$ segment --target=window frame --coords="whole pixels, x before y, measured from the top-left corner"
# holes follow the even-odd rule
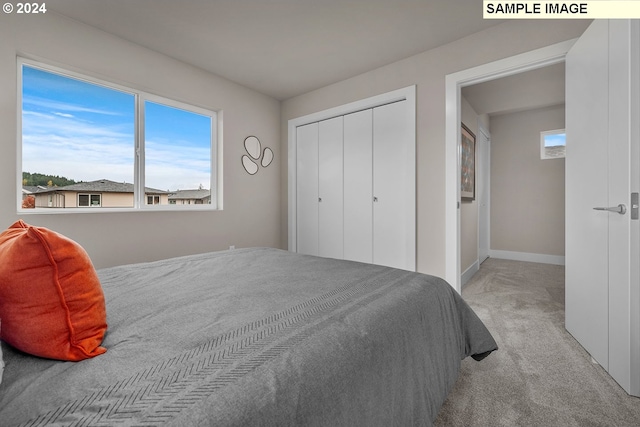
[[[146,204],[149,205],[160,205],[160,196],[158,195],[148,194],[150,195],[146,195]],[[158,202],[159,203],[155,203],[157,198]],[[149,201],[151,198],[151,203],[149,203]]]
[[[565,144],[564,146],[566,151],[566,130],[564,129],[557,129],[545,131],[540,131],[540,156],[541,160],[556,159],[562,159],[566,157],[566,152],[564,155],[555,157],[549,156],[546,153],[545,141],[545,137],[549,135],[554,135],[565,134]]]
[[[77,207],[80,208],[98,208],[102,207],[102,194],[100,193],[88,193],[84,192],[82,193],[77,193]],[[88,198],[88,205],[81,205],[80,202],[80,197],[83,196],[87,196]],[[95,206],[92,202],[94,196],[98,196],[99,204]]]
[[[129,84],[120,84],[111,79],[96,76],[84,71],[80,71],[67,66],[63,67],[17,55],[17,145],[16,156],[17,166],[16,170],[17,182],[17,214],[50,214],[92,212],[145,212],[168,211],[223,211],[223,201],[222,180],[223,174],[222,151],[222,123],[223,111],[208,108],[179,100],[151,93]],[[59,209],[32,209],[22,208],[21,194],[22,190],[23,112],[23,78],[22,71],[25,66],[51,73],[133,95],[135,112],[133,153],[134,163],[133,175],[134,179],[134,203],[132,207],[107,208],[89,209],[82,207]],[[145,183],[145,126],[144,126],[146,100],[211,118],[210,179],[211,203],[194,206],[172,204],[162,205],[150,205],[146,204]]]

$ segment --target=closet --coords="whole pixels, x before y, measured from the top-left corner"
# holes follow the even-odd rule
[[[415,106],[406,96],[374,107],[354,110],[315,121],[296,124],[289,129],[295,132],[293,145],[295,157],[294,173],[295,187],[294,232],[293,249],[300,253],[383,265],[415,271]]]

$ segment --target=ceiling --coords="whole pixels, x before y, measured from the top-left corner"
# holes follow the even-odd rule
[[[78,0],[48,0],[47,9],[108,32],[122,38],[203,69],[280,100],[290,98],[462,38],[502,22],[482,19],[482,2],[464,0]]]
[[[565,103],[565,62],[556,64],[462,88],[462,94],[473,108],[477,114],[487,114],[491,116],[501,114],[509,113],[537,108],[560,105]]]

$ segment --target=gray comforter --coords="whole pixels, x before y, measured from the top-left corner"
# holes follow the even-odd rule
[[[3,343],[6,366],[0,389],[0,425],[140,425],[290,426],[307,425],[340,426],[389,426],[430,425],[456,379],[461,359],[473,354],[480,358],[498,347],[478,317],[446,282],[436,277],[379,266],[300,255],[274,249],[255,248],[211,253],[98,270],[105,294],[109,328],[103,344],[109,350],[103,355],[77,363],[47,360],[20,353]]]

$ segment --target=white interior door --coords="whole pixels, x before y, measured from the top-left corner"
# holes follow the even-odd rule
[[[319,235],[318,256],[343,259],[343,117],[340,116],[319,122],[318,146],[319,158],[318,204],[319,214]]]
[[[301,253],[312,255],[318,255],[319,240],[318,227],[319,218],[318,207],[318,182],[319,178],[318,171],[318,122],[296,127],[296,149],[297,153],[296,160],[297,177],[296,196],[296,214],[297,218],[296,227],[297,251]]]
[[[411,134],[412,124],[410,112],[407,107],[409,101],[401,101],[374,108],[373,113],[373,258],[373,263],[415,271],[415,145]]]
[[[373,113],[371,109],[361,111],[344,116],[344,255],[344,259],[368,263],[373,263],[373,158],[372,133]]]
[[[639,262],[631,259],[632,247],[638,242],[638,235],[631,232],[630,200],[632,191],[637,191],[638,183],[631,183],[632,168],[638,168],[638,159],[630,155],[638,145],[638,135],[632,133],[632,123],[637,124],[638,119],[632,115],[630,95],[633,91],[630,69],[631,47],[630,21],[620,21],[595,20],[568,53],[566,59],[566,126],[567,142],[566,167],[566,328],[627,392],[638,395],[640,385],[637,359],[638,327],[631,319],[636,319],[640,303],[629,298],[636,294],[639,284],[631,280],[632,270]],[[609,210],[595,210],[594,208],[612,208]]]
[[[606,370],[608,363],[608,214],[592,210],[597,206],[606,206],[608,202],[608,171],[607,159],[608,143],[608,21],[595,21],[576,43],[566,57],[566,112],[565,122],[567,141],[565,165],[566,175],[566,247],[565,251],[566,275],[566,305],[565,310],[566,328]]]

